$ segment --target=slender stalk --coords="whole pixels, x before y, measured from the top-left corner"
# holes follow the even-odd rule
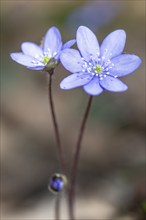
[[[60,220],[60,195],[57,195],[55,203],[55,220]]]
[[[53,123],[55,134],[58,150],[58,154],[60,165],[61,170],[65,175],[66,173],[66,168],[64,156],[63,149],[61,143],[59,131],[57,122],[56,117],[54,105],[52,94],[52,79],[53,71],[49,73],[49,99],[50,107]]]
[[[48,86],[49,91],[48,91],[50,107],[53,123],[55,134],[57,144],[58,152],[59,163],[61,171],[63,174],[67,174],[65,161],[64,156],[63,149],[61,143],[60,137],[59,130],[56,118],[55,110],[54,105],[52,94],[52,76],[54,72],[54,70],[53,70],[49,72],[49,88]],[[56,199],[55,210],[55,219],[58,220],[60,219],[60,195],[58,195]]]
[[[83,118],[79,132],[79,137],[78,135],[77,143],[75,151],[75,153],[72,166],[71,169],[70,185],[69,192],[69,209],[70,219],[73,220],[75,219],[74,212],[74,201],[75,195],[76,181],[78,168],[80,156],[81,149],[81,145],[83,137],[83,136],[85,129],[86,123],[89,113],[93,98],[93,96],[90,96],[88,101],[87,105]]]

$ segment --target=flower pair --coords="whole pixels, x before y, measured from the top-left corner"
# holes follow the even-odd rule
[[[47,33],[44,39],[42,47],[36,45],[36,44],[28,42],[22,43],[21,47],[23,52],[24,53],[12,53],[11,58],[17,62],[28,67],[29,69],[42,70],[48,65],[49,61],[53,58],[57,61],[60,61],[67,70],[74,73],[62,80],[60,87],[63,89],[70,89],[82,86],[85,92],[91,95],[97,95],[101,94],[105,90],[116,92],[121,92],[127,90],[128,86],[121,81],[116,77],[121,77],[129,74],[136,70],[141,64],[141,60],[137,55],[122,53],[125,46],[126,38],[126,34],[124,30],[117,30],[112,32],[105,38],[100,47],[96,37],[92,31],[88,28],[84,26],[80,26],[77,31],[76,38],[77,46],[79,50],[71,49],[70,48],[75,42],[75,40],[71,40],[63,45],[62,43],[61,36],[59,30],[55,27],[50,28]]]

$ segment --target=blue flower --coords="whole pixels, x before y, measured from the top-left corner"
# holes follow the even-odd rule
[[[114,31],[107,36],[103,41],[100,47],[97,38],[91,30],[84,26],[80,26],[77,31],[77,45],[80,51],[73,49],[68,49],[64,50],[61,54],[60,59],[64,67],[68,70],[74,74],[67,77],[61,82],[60,87],[66,90],[82,86],[85,92],[91,95],[98,95],[105,90],[113,92],[122,92],[128,89],[127,85],[122,82],[116,77],[121,77],[129,74],[136,70],[141,64],[141,59],[137,56],[132,54],[128,54],[122,53],[125,45],[126,38],[126,34],[124,30],[118,30]]]
[[[67,185],[67,180],[66,176],[58,173],[56,173],[52,175],[49,182],[49,186],[48,187],[51,192],[56,193],[61,192]]]
[[[39,70],[43,70],[52,59],[55,65],[57,65],[59,60],[60,54],[64,49],[69,48],[75,43],[75,40],[71,40],[67,42],[63,45],[61,35],[59,31],[56,27],[51,27],[47,32],[43,40],[43,42],[42,46],[40,46],[34,43],[30,42],[25,42],[21,44],[21,46],[22,52],[18,53],[11,53],[10,55],[13,60],[20,64],[25,66],[30,69]]]
[[[119,15],[123,8],[122,6],[123,6],[121,2],[118,2],[118,4],[115,4],[115,0],[114,2],[110,1],[103,1],[96,0],[92,1],[85,1],[85,4],[83,4],[79,7],[75,8],[71,14],[70,13],[68,17],[66,20],[66,24],[68,29],[73,32],[73,31],[77,29],[77,27],[81,25],[90,26],[91,29],[92,27],[92,30],[96,30],[111,22],[117,15]]]

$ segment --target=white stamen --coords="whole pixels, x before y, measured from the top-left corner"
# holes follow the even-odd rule
[[[53,55],[54,56],[58,53],[56,52],[54,52]]]

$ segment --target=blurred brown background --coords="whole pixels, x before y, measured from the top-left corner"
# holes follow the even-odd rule
[[[141,57],[143,62],[140,68],[134,73],[122,79],[129,87],[128,91],[121,93],[113,93],[105,92],[99,96],[95,97],[86,129],[82,146],[82,151],[78,176],[76,214],[79,219],[99,219],[138,220],[143,219],[146,214],[145,185],[145,1],[141,0],[133,1],[129,0],[125,1],[120,0],[114,1],[74,1],[70,0],[62,1],[20,1],[6,0],[1,2],[1,168],[1,183],[2,219],[18,219],[54,219],[54,212],[55,196],[50,193],[47,188],[48,180],[51,174],[59,171],[56,153],[56,145],[48,101],[47,77],[44,73],[29,70],[11,60],[9,54],[20,50],[21,43],[25,41],[32,41],[38,44],[50,26],[56,26],[60,29],[64,42],[75,37],[77,27],[84,24],[94,31],[98,37],[99,43],[111,31],[121,28],[127,32],[127,40],[125,52],[133,53]],[[60,81],[69,74],[60,64],[56,69],[53,81],[53,93],[58,121],[69,169],[71,162],[79,127],[88,97],[81,88],[68,91],[64,91],[59,88]],[[67,219],[66,202],[62,200],[62,219]]]

